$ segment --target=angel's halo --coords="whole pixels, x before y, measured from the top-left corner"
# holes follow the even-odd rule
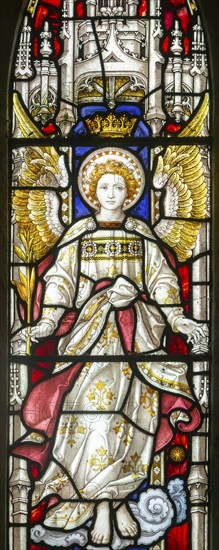
[[[105,164],[109,161],[114,161],[123,165],[128,171],[130,175],[136,182],[136,191],[133,197],[130,201],[123,205],[123,210],[127,210],[137,203],[144,189],[145,183],[145,176],[143,167],[135,155],[124,149],[111,146],[113,147],[105,147],[94,151],[87,156],[83,161],[80,167],[78,175],[78,187],[81,195],[88,205],[97,210],[99,209],[98,203],[94,198],[90,192],[90,188],[92,181],[92,174],[95,168],[101,164]]]

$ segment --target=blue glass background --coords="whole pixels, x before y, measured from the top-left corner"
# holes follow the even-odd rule
[[[140,217],[143,221],[148,222],[150,219],[150,213],[149,190],[147,186],[147,180],[146,182],[145,191],[139,203],[132,208],[128,213],[131,215]],[[74,202],[75,212],[75,218],[77,219],[86,215],[90,215],[92,211],[87,206],[80,197],[79,192],[75,190]],[[137,145],[133,146],[127,146],[128,149],[138,155],[145,169],[146,175],[148,170],[148,148]],[[133,116],[141,116],[141,110],[139,106],[135,105],[125,105],[121,104],[116,107],[114,111],[116,113],[123,113],[125,112]],[[98,112],[108,112],[105,106],[90,105],[81,108],[81,117],[83,118],[94,115]],[[87,154],[95,148],[93,147],[84,147],[80,146],[75,148],[75,166],[77,169]],[[150,134],[150,130],[147,124],[143,120],[139,120],[133,137],[148,137]],[[80,134],[89,135],[84,123],[82,119],[74,128],[74,133],[79,135]]]

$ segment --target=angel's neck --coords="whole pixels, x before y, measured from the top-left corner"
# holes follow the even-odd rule
[[[101,207],[99,211],[96,213],[96,217],[97,221],[103,222],[106,221],[113,222],[117,222],[115,221],[121,222],[124,220],[125,216],[125,215],[121,209],[121,208],[116,209],[114,210],[110,210],[106,209],[103,207]]]

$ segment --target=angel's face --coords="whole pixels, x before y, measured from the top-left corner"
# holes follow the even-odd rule
[[[127,196],[127,188],[126,183],[123,177],[119,175],[109,174],[105,173],[99,180],[97,184],[96,192],[96,196],[99,202],[100,206],[107,210],[111,210],[112,211],[122,207],[124,203]]]

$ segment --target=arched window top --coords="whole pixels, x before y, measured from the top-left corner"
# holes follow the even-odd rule
[[[11,376],[10,415],[12,439],[10,470],[10,550],[31,550],[37,543],[47,548],[70,545],[76,550],[79,539],[82,548],[102,541],[109,550],[121,548],[172,550],[176,540],[180,550],[197,550],[197,532],[199,550],[210,550],[207,540],[208,487],[209,376],[211,361],[209,340],[210,310],[210,236],[211,216],[209,78],[206,34],[196,0],[31,0],[27,5],[19,30],[11,74],[10,199],[12,217],[10,267]],[[105,509],[105,531],[97,518],[102,504]]]
[[[141,116],[148,124],[153,136],[174,134],[184,127],[200,103],[202,94],[207,91],[209,86],[205,36],[199,12],[195,2],[184,0],[151,0],[147,2],[129,1],[108,1],[74,2],[70,0],[50,0],[42,2],[38,0],[29,4],[25,13],[19,36],[13,78],[14,86],[31,116],[44,135],[68,135],[73,132],[79,119],[91,115],[97,111],[126,111]],[[15,119],[14,124],[13,135],[19,135]]]

